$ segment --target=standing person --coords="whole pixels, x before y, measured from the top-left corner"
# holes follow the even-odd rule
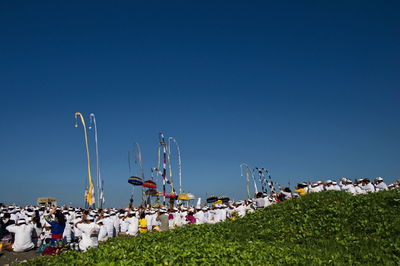
[[[79,243],[79,246],[80,250],[85,251],[89,248],[97,248],[98,246],[98,236],[100,228],[99,225],[94,222],[94,217],[90,216],[87,216],[86,219],[79,222],[75,224],[75,228],[76,227],[82,231],[82,239]]]
[[[62,248],[64,244],[63,241],[63,236],[64,230],[66,226],[66,221],[64,216],[62,212],[58,210],[55,209],[55,206],[50,212],[48,216],[45,217],[45,221],[51,226],[51,247],[58,249]],[[52,218],[53,213],[54,215],[54,221]]]
[[[160,209],[157,216],[156,221],[159,222],[159,230],[162,231],[168,231],[169,229],[169,221],[167,213],[168,212],[164,209]]]
[[[8,226],[6,228],[7,231],[15,234],[15,238],[14,243],[12,246],[13,251],[16,252],[21,252],[28,251],[34,248],[34,244],[32,241],[32,237],[33,225],[31,224],[27,224],[25,220],[26,219],[18,219],[16,223]]]

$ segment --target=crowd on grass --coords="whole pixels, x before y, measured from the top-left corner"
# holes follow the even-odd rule
[[[372,182],[368,179],[356,179],[353,183],[350,179],[342,178],[338,183],[332,180],[296,184],[294,191],[287,187],[281,187],[280,192],[272,192],[268,194],[260,192],[256,193],[253,199],[235,202],[229,201],[217,201],[209,206],[185,206],[181,203],[178,207],[148,206],[131,207],[120,209],[113,208],[105,209],[85,209],[66,206],[59,207],[53,206],[29,206],[21,207],[13,205],[0,207],[0,249],[16,252],[23,252],[35,249],[38,254],[49,255],[56,254],[65,249],[71,249],[85,251],[90,248],[97,248],[99,243],[120,235],[135,236],[152,232],[167,231],[179,227],[189,226],[195,224],[213,224],[229,220],[234,220],[278,202],[284,201],[294,197],[299,197],[311,193],[333,190],[344,191],[356,195],[369,193],[396,188],[400,186],[400,181],[389,185],[385,184],[382,178],[378,177]]]

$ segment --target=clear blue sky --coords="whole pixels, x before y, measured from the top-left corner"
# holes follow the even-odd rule
[[[0,122],[0,202],[33,203],[39,196],[54,196],[62,203],[82,204],[86,170],[82,128],[74,128],[74,112],[79,111],[87,116],[94,111],[98,121],[101,164],[108,206],[123,206],[129,199],[127,152],[136,140],[142,145],[144,166],[148,177],[157,160],[158,131],[163,130],[167,136],[175,136],[182,148],[184,189],[204,198],[206,192],[227,195],[237,199],[246,197],[244,181],[240,176],[240,163],[269,168],[275,180],[282,183],[341,177],[384,177],[389,183],[400,177],[400,48],[399,1],[79,1],[0,1],[0,109],[2,116]]]

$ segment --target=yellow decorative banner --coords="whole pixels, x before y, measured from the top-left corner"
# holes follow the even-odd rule
[[[78,116],[80,116],[84,131],[86,148],[87,158],[88,175],[89,187],[86,194],[86,201],[89,205],[93,205],[95,203],[94,196],[94,187],[92,178],[91,173],[91,168],[90,157],[88,141],[86,126],[84,119],[81,113],[80,112],[76,112],[75,115],[76,122],[75,127],[78,127],[77,120]]]

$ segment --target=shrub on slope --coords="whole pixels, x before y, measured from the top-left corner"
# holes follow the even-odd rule
[[[256,265],[299,264],[371,264],[400,265],[400,190],[393,190],[365,195],[355,196],[342,192],[333,191],[313,194],[274,205],[238,220],[212,225],[191,226],[162,233],[152,233],[135,237],[120,237],[109,240],[98,248],[84,253],[69,251],[55,257],[42,257],[29,261],[30,265],[89,264],[109,265],[156,264],[203,264],[218,265],[233,264]]]

